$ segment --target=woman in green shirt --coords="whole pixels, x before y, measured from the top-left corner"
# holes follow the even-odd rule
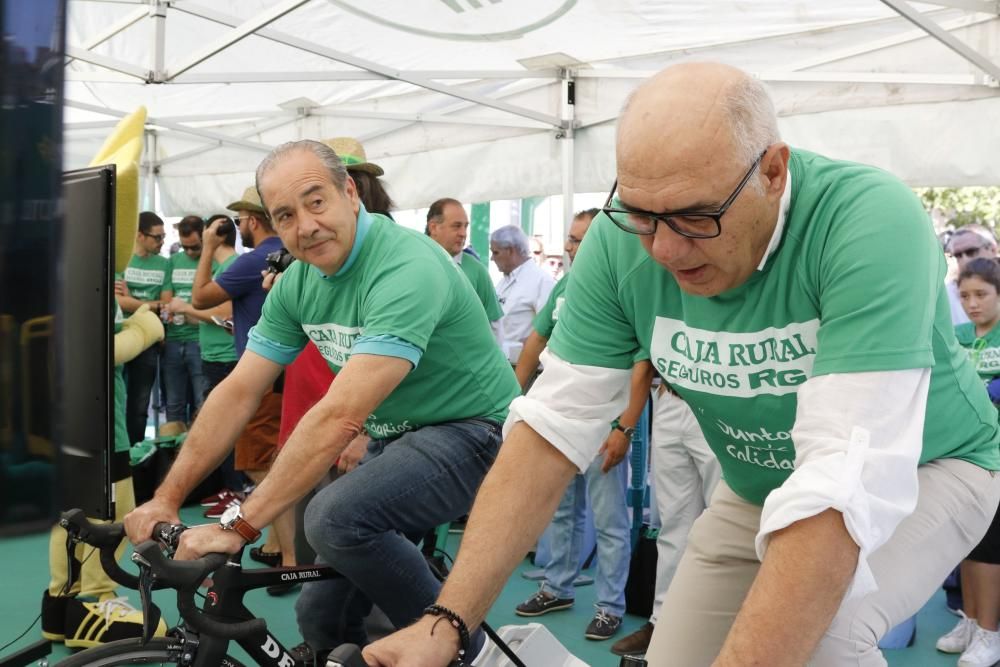
[[[1000,634],[997,629],[1000,618],[1000,513],[998,513],[981,541],[960,565],[963,605],[956,627],[937,641],[938,650],[949,653],[962,653],[958,665],[991,665],[1000,659]],[[970,262],[961,272],[958,279],[958,288],[962,306],[971,321],[956,327],[958,341],[967,351],[994,404],[1000,402],[1000,289],[1000,264],[992,258],[979,258]]]

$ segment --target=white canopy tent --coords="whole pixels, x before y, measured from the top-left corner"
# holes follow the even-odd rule
[[[144,104],[148,109],[145,188],[158,183],[160,210],[168,215],[215,210],[249,186],[255,166],[270,147],[290,139],[353,136],[363,140],[370,159],[384,166],[393,197],[401,208],[416,208],[444,195],[468,202],[608,189],[614,177],[614,121],[627,94],[645,77],[669,64],[686,60],[718,60],[738,65],[770,83],[785,139],[794,145],[885,167],[913,185],[996,185],[1000,177],[1000,0],[942,0],[921,4],[895,0],[557,0],[69,0],[65,166],[86,164],[117,118]]]

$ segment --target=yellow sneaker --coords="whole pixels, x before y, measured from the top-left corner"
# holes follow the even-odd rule
[[[65,646],[72,648],[89,648],[109,642],[123,639],[140,637],[142,633],[143,616],[142,611],[135,608],[123,596],[99,601],[88,602],[75,598],[68,598],[65,631]],[[166,626],[161,618],[153,636],[161,637],[166,634]]]

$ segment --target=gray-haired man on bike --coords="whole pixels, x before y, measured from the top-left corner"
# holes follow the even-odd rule
[[[337,375],[327,394],[304,416],[276,460],[268,477],[221,529],[215,524],[185,531],[176,557],[186,559],[213,552],[235,553],[284,510],[312,489],[351,441],[364,430],[373,438],[361,467],[321,491],[308,507],[303,529],[322,560],[340,571],[345,578],[305,585],[297,606],[300,630],[317,654],[344,642],[366,643],[363,619],[374,601],[398,628],[417,620],[435,599],[440,586],[410,539],[465,513],[496,454],[508,404],[519,392],[513,373],[496,346],[484,311],[470,284],[434,241],[363,209],[354,184],[334,152],[321,143],[305,141],[278,146],[257,168],[257,183],[264,205],[284,244],[297,259],[272,290],[236,369],[210,394],[174,466],[152,500],[125,518],[130,540],[147,540],[156,521],[177,521],[177,509],[187,493],[225,458],[262,396],[311,338]]]

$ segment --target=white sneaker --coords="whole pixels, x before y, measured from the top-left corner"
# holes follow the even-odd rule
[[[977,625],[968,647],[958,660],[958,667],[990,667],[1000,661],[1000,632],[985,630]]]
[[[969,647],[972,637],[977,626],[975,619],[969,619],[962,611],[958,611],[960,619],[952,630],[938,639],[936,643],[937,650],[947,653],[962,653]]]

